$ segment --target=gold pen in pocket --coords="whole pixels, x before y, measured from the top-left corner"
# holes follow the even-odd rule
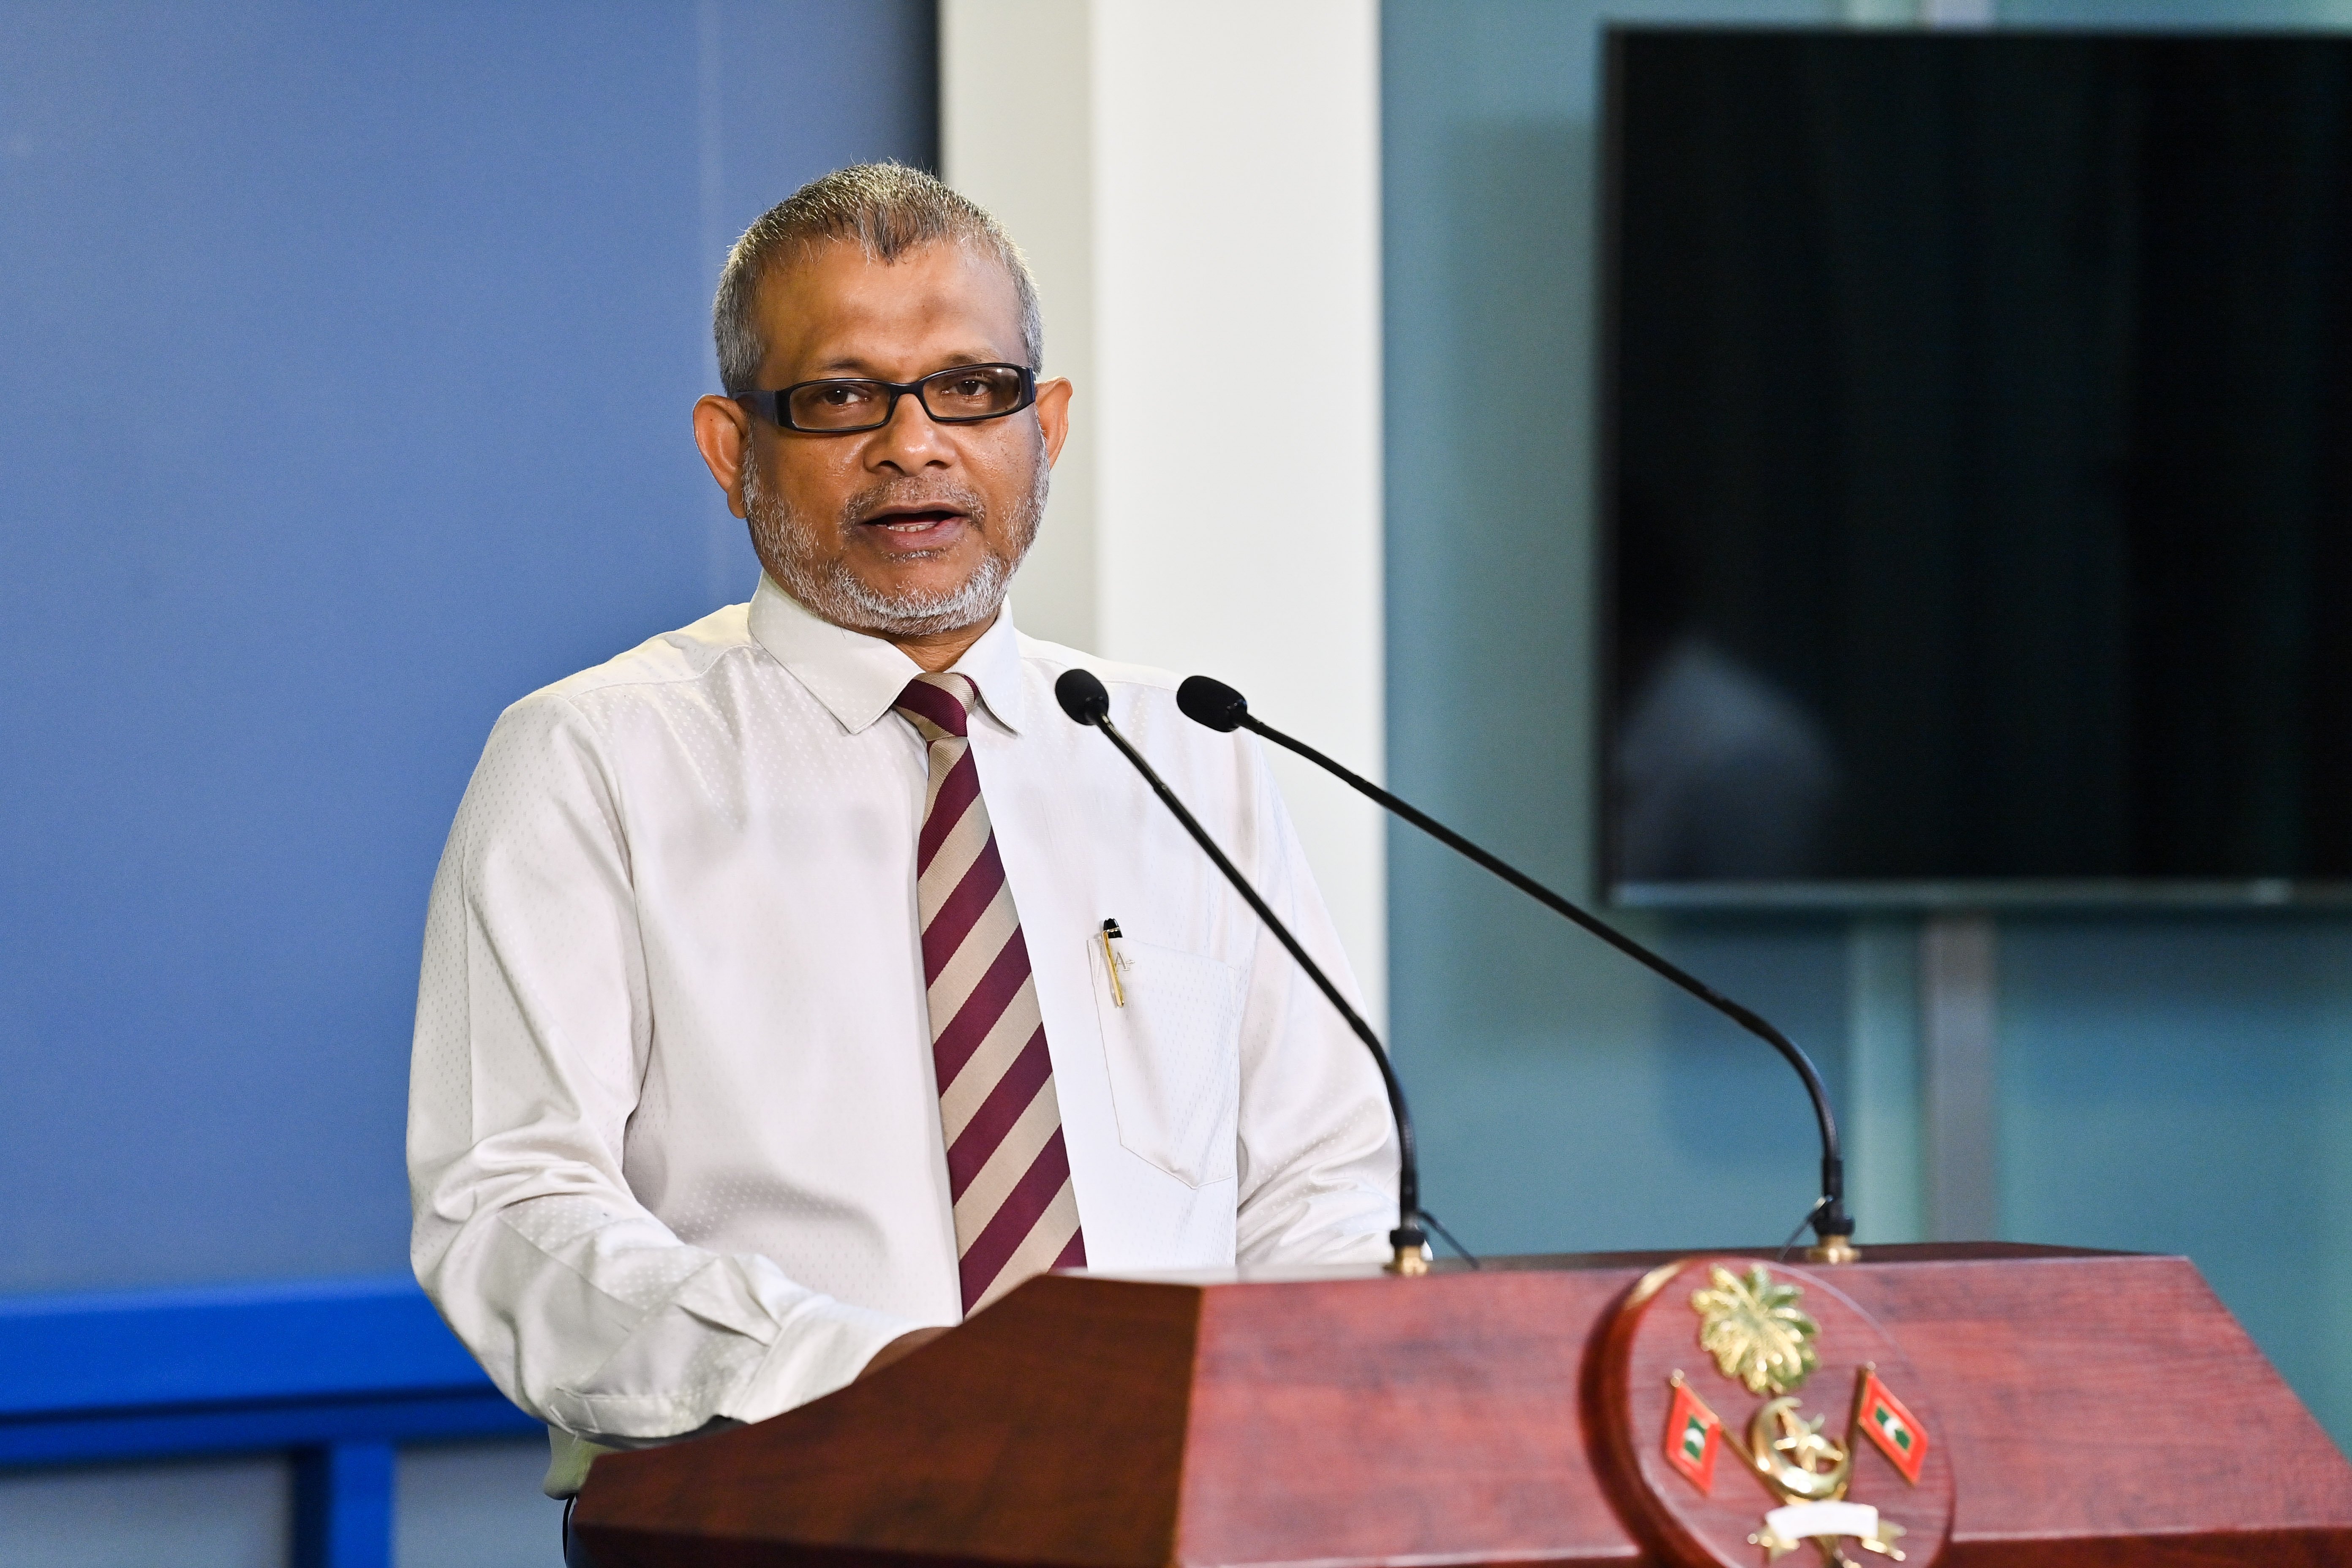
[[[1115,1006],[1125,1007],[1123,986],[1119,973],[1122,963],[1118,949],[1112,944],[1123,937],[1117,920],[1107,918],[1102,923],[1100,939],[1105,955],[1107,972]]]

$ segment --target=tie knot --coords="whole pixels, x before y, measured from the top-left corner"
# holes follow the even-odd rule
[[[923,673],[910,679],[894,707],[916,723],[919,729],[928,728],[950,736],[961,737],[967,734],[968,710],[976,689],[968,677],[952,672]]]

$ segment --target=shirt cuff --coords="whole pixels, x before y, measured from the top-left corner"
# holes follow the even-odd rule
[[[854,1381],[877,1352],[895,1339],[924,1325],[824,1296],[814,1296],[800,1305],[786,1321],[751,1377],[721,1406],[718,1413],[746,1425],[764,1420],[824,1395]]]

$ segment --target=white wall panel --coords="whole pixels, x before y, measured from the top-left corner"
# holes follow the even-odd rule
[[[1076,387],[1071,435],[1056,465],[1046,523],[1019,578],[1015,610],[1021,627],[1034,635],[1091,649],[1098,643],[1095,475],[1099,384],[1095,352],[1092,35],[1089,0],[952,0],[940,7],[942,171],[947,179],[997,216],[1024,248],[1042,297],[1046,322],[1045,372],[1072,379]]]
[[[1033,258],[1047,297],[1049,360],[1078,381],[1076,468],[1059,476],[1047,541],[1015,594],[1023,624],[1045,635],[1077,636],[1108,657],[1217,675],[1245,690],[1257,711],[1374,777],[1383,771],[1378,10],[1372,0],[1294,0],[1276,6],[1213,0],[1177,7],[1090,0],[950,0],[942,8],[943,154],[949,179],[999,212]],[[1384,830],[1377,812],[1319,776],[1284,765],[1285,788],[1322,886],[1376,1012],[1385,1002]],[[1033,109],[1015,120],[999,109],[1007,85]],[[1083,81],[1069,78],[1081,44]]]

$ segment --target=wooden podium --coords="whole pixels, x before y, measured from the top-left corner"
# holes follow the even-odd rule
[[[1630,1563],[1675,1560],[1629,1508],[1607,1453],[1594,1368],[1601,1342],[1639,1279],[1672,1254],[1504,1259],[1413,1279],[1330,1270],[1130,1279],[1085,1275],[1042,1277],[885,1373],[771,1421],[672,1447],[600,1458],[579,1501],[575,1526],[594,1568],[702,1565],[1065,1564],[1087,1568]],[[1899,1341],[1949,1469],[1950,1540],[1908,1542],[1908,1564],[2352,1564],[2352,1468],[2185,1258],[1986,1245],[1873,1247],[1859,1265],[1809,1268]],[[1752,1475],[1730,1473],[1715,1489],[1746,1488],[1759,1515],[1769,1500]],[[1787,1568],[1820,1562],[1810,1545]]]

